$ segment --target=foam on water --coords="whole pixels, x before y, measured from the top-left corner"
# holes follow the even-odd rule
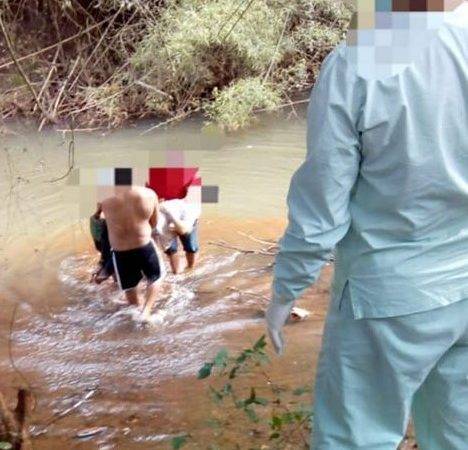
[[[243,317],[242,311],[250,304],[255,306],[255,300],[246,298],[241,302],[237,293],[222,288],[238,275],[234,267],[241,256],[239,252],[226,252],[217,255],[211,254],[201,257],[196,269],[179,274],[167,276],[152,314],[147,318],[143,317],[141,308],[129,306],[121,293],[111,279],[99,285],[90,282],[92,272],[95,268],[96,255],[91,253],[69,256],[62,261],[57,276],[63,288],[63,305],[50,311],[39,313],[35,310],[28,313],[27,326],[18,326],[14,337],[17,346],[26,350],[17,360],[21,367],[29,366],[39,370],[45,375],[50,383],[88,385],[91,379],[112,384],[112,380],[145,383],[150,383],[157,377],[179,374],[195,374],[209,351],[218,347],[224,332],[242,329],[257,322],[258,317]],[[214,293],[208,300],[198,293],[201,283],[208,284]],[[144,295],[144,285],[140,292]]]

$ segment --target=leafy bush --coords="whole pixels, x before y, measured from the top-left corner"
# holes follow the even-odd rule
[[[256,108],[273,109],[281,103],[281,98],[285,92],[306,88],[313,82],[322,59],[341,39],[350,16],[350,10],[341,1],[317,0],[270,1],[266,0],[231,2],[227,0],[215,0],[209,3],[199,0],[173,2],[162,14],[158,21],[150,23],[147,34],[131,59],[132,66],[138,76],[168,95],[162,100],[149,91],[147,103],[154,111],[179,113],[189,108],[198,107],[202,104],[210,119],[225,128],[233,130],[249,125]],[[262,83],[260,79],[268,79],[270,84]]]
[[[117,84],[111,84],[107,85],[102,85],[98,87],[89,87],[84,90],[84,96],[86,107],[90,110],[98,111],[101,121],[107,121],[112,126],[119,125],[126,118],[126,114],[122,105],[123,94],[123,90],[121,86]]]
[[[214,93],[214,100],[206,104],[205,110],[210,118],[217,122],[220,126],[229,130],[234,130],[245,127],[253,121],[255,109],[264,109],[268,111],[272,111],[276,109],[281,102],[281,94],[270,84],[264,83],[262,79],[258,78],[239,79],[225,89],[219,90],[215,88]]]
[[[254,75],[266,70],[271,61],[278,57],[275,52],[275,47],[280,35],[285,14],[279,14],[263,0],[254,1],[249,8],[239,9],[236,4],[225,0],[215,0],[210,2],[186,0],[167,8],[158,21],[149,27],[147,36],[142,42],[132,58],[133,67],[160,89],[174,96],[175,102],[182,97],[181,93],[192,92],[196,95],[210,92],[212,88],[225,86],[238,77]]]
[[[46,121],[58,122],[74,117],[75,123],[117,126],[128,118],[139,118],[146,115],[180,118],[199,110],[206,112],[211,120],[227,129],[238,129],[252,123],[256,108],[271,109],[286,101],[289,94],[311,88],[324,57],[343,37],[350,18],[350,9],[343,0],[213,0],[92,0],[85,2],[78,0],[47,0],[36,2],[5,0],[2,16],[17,56],[30,55],[19,62],[31,85],[24,80],[6,52],[0,60],[0,65],[7,68],[0,77],[3,92],[7,93],[0,102],[0,117],[10,117],[16,115],[42,115]],[[64,39],[71,39],[59,47],[54,44]],[[60,86],[67,86],[62,93]]]
[[[172,439],[172,450],[178,450],[190,442],[192,448],[214,449],[229,448],[242,448],[240,442],[232,442],[227,434],[232,428],[237,432],[242,425],[242,417],[250,427],[255,427],[249,448],[253,450],[264,448],[283,450],[290,448],[296,450],[308,448],[307,440],[310,433],[310,421],[312,414],[309,404],[305,404],[299,400],[305,394],[310,394],[310,388],[289,389],[279,386],[273,382],[263,368],[269,361],[266,352],[267,343],[264,335],[251,347],[244,350],[236,356],[230,356],[226,350],[220,350],[212,361],[207,362],[199,369],[198,379],[216,378],[209,387],[209,394],[214,403],[221,409],[221,414],[229,412],[239,412],[243,415],[234,421],[228,419],[228,414],[224,414],[224,419],[213,418],[208,421],[209,426],[217,431],[214,435],[213,442],[203,441],[202,445],[198,442],[196,434],[184,433]],[[245,377],[254,374],[262,376],[265,382],[263,387],[246,387],[241,383]]]

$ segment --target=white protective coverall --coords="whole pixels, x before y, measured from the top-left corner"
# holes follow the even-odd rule
[[[335,247],[335,272],[314,393],[314,419],[311,448],[315,450],[395,450],[403,436],[412,411],[419,445],[422,450],[468,450],[468,6],[466,2],[445,17],[430,40],[425,41],[409,65],[405,60],[397,70],[383,76],[356,64],[356,54],[349,44],[342,43],[327,57],[312,93],[309,108],[307,153],[306,160],[293,176],[288,196],[289,224],[280,244],[275,266],[271,303],[266,315],[270,336],[278,352],[282,352],[283,340],[281,330],[295,301],[308,286],[317,280],[321,268]],[[432,13],[407,13],[409,21]],[[404,42],[404,37],[397,33],[389,38]]]

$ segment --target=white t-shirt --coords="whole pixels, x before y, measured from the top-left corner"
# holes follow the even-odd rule
[[[170,218],[172,216],[189,228],[192,229],[195,223],[199,218],[201,214],[201,205],[194,203],[189,203],[182,199],[174,199],[165,201],[160,204],[160,212],[157,224],[153,231],[153,236],[159,243],[164,250],[168,248],[171,242],[177,235],[174,224]]]

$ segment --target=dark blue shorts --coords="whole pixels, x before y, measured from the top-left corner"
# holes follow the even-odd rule
[[[198,237],[198,220],[194,225],[192,230],[189,234],[185,235],[180,235],[172,240],[169,246],[165,251],[166,255],[171,255],[177,253],[178,249],[178,238],[181,241],[184,251],[190,253],[195,253],[199,250]]]
[[[159,258],[152,241],[142,247],[124,251],[112,251],[112,257],[117,278],[120,288],[124,290],[135,288],[144,276],[150,284],[156,281],[161,277],[161,267]]]

